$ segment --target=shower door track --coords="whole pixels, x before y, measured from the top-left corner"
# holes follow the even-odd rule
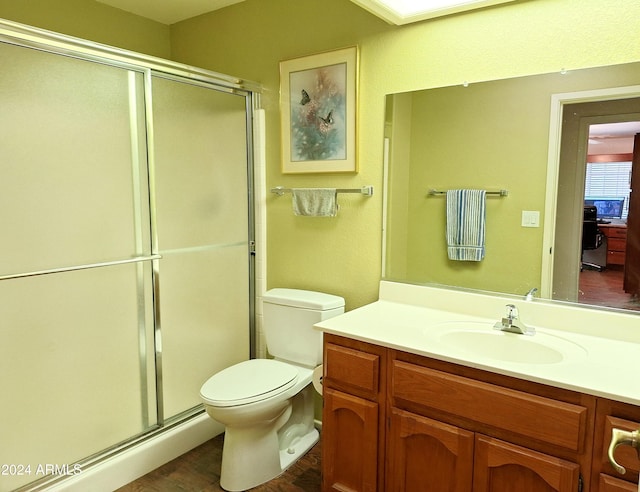
[[[156,57],[122,49],[50,31],[3,19],[0,19],[0,40],[8,43],[88,60],[106,63],[110,65],[143,68],[159,73],[165,73],[175,75],[190,80],[213,84],[222,88],[244,90],[242,91],[262,93],[262,85],[256,82],[227,75],[209,70]]]

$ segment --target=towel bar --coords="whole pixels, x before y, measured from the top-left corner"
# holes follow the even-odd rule
[[[508,196],[509,192],[509,191],[505,189],[500,189],[502,190],[494,191],[487,191],[486,194],[489,195],[497,195],[503,197],[504,197]],[[440,195],[444,195],[448,192],[444,191],[440,191],[433,189],[429,189],[427,193],[428,196]]]
[[[373,185],[367,185],[360,188],[344,189],[336,189],[336,193],[359,193],[365,196],[369,197],[373,196]],[[292,189],[279,186],[271,189],[271,192],[281,196],[286,193],[291,193]]]

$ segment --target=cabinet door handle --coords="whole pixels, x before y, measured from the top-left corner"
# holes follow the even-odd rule
[[[608,450],[608,457],[611,464],[618,473],[625,474],[626,471],[624,467],[617,463],[614,457],[615,449],[620,445],[629,445],[633,447],[637,450],[639,459],[640,459],[640,429],[633,431],[625,431],[617,428],[613,428],[611,441]]]

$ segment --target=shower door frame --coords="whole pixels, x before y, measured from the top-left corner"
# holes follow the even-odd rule
[[[141,74],[143,78],[142,104],[145,129],[147,178],[149,186],[149,219],[151,254],[127,259],[79,265],[0,276],[0,281],[35,276],[133,263],[151,262],[152,269],[154,350],[155,378],[153,382],[142,380],[143,384],[155,384],[156,410],[156,424],[149,424],[148,407],[144,402],[142,419],[146,421],[142,432],[99,452],[78,461],[84,470],[188,421],[204,413],[203,405],[196,406],[168,419],[164,418],[162,382],[162,358],[159,273],[161,256],[158,252],[156,214],[153,179],[154,167],[152,97],[152,77],[156,76],[244,97],[246,121],[246,153],[248,229],[248,261],[249,353],[250,358],[256,357],[255,285],[256,227],[254,157],[254,111],[260,109],[260,97],[262,88],[260,84],[204,69],[64,35],[6,20],[0,18],[0,43],[8,44],[111,66]],[[65,477],[46,476],[15,490],[44,490]],[[142,373],[148,356],[142,344],[139,355]],[[141,393],[142,400],[147,400],[149,392]]]

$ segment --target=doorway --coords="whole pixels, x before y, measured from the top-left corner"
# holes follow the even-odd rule
[[[559,115],[558,132],[560,140],[557,145],[557,169],[550,168],[550,173],[556,171],[557,181],[549,187],[548,194],[554,192],[554,206],[552,211],[546,210],[555,220],[549,230],[553,231],[553,238],[549,239],[549,247],[544,249],[549,253],[551,267],[546,271],[551,277],[551,298],[556,299],[630,309],[637,308],[634,302],[622,306],[609,298],[602,292],[597,292],[597,282],[591,287],[589,295],[585,297],[580,285],[581,273],[582,235],[584,215],[585,195],[586,164],[589,160],[589,129],[597,125],[636,121],[640,120],[640,91],[636,88],[624,88],[607,91],[600,91],[596,94],[573,94],[559,95],[556,99]],[[640,231],[631,231],[630,237],[638,235]],[[604,265],[606,270],[607,261],[605,256]],[[595,133],[591,141],[597,140]],[[609,157],[613,160],[619,157]]]
[[[633,167],[633,156],[635,135],[640,132],[640,121],[591,124],[589,127],[585,190],[584,194],[585,214],[596,212],[596,218],[584,223],[589,225],[583,229],[583,260],[579,278],[578,302],[624,309],[640,309],[640,304],[633,301],[635,293],[628,288],[625,278],[636,270],[633,257],[627,262],[628,215],[631,196],[631,179]],[[636,231],[631,237],[638,236]]]

